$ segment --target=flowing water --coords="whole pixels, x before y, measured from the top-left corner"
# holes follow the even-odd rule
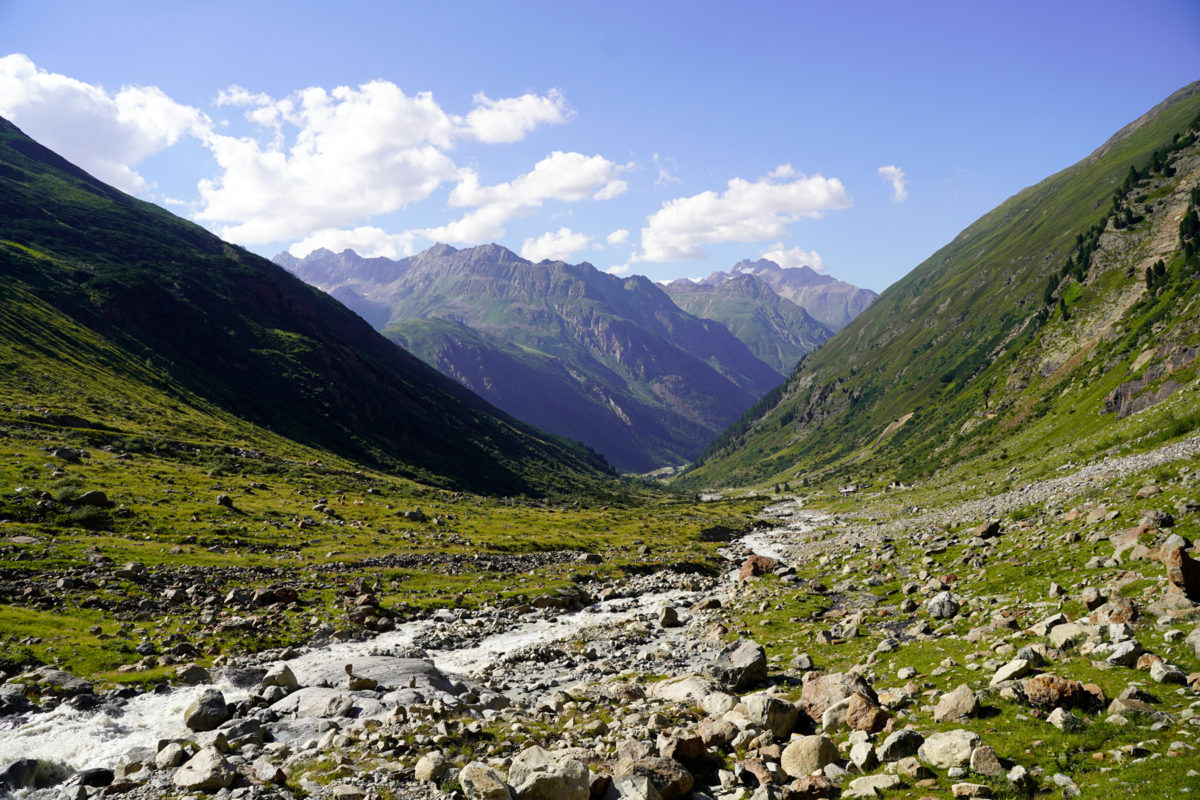
[[[158,740],[193,736],[183,723],[184,709],[205,690],[217,687],[231,702],[244,698],[248,693],[225,682],[210,686],[182,687],[164,694],[148,693],[134,697],[118,708],[81,711],[62,705],[52,711],[0,719],[0,771],[19,759],[32,758],[60,764],[72,771],[98,767],[113,767],[124,754],[137,747],[156,748]],[[538,618],[516,621],[506,630],[457,649],[428,653],[441,671],[471,677],[500,657],[524,646],[568,640],[589,629],[616,625],[628,620],[652,618],[665,605],[685,605],[695,598],[692,592],[673,591],[597,603],[576,613],[565,613],[553,619]],[[406,650],[435,622],[424,620],[401,624],[396,630],[365,641],[337,643],[309,650],[288,663],[294,668],[330,663],[353,663],[357,657]],[[792,517],[786,528],[757,532],[740,540],[741,548],[774,558],[781,558],[780,543],[817,520],[814,516]]]

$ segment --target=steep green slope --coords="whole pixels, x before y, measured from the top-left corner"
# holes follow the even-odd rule
[[[1083,161],[1014,196],[975,223],[887,291],[845,329],[802,362],[787,382],[717,440],[682,481],[682,486],[741,485],[798,478],[867,479],[873,476],[907,479],[929,475],[967,459],[986,460],[1019,453],[1049,469],[1065,448],[1084,457],[1098,445],[1178,427],[1178,415],[1189,416],[1185,400],[1163,404],[1134,420],[1105,413],[1104,398],[1128,381],[1156,369],[1181,385],[1192,379],[1193,363],[1186,357],[1195,335],[1194,270],[1183,251],[1178,229],[1197,181],[1194,121],[1200,108],[1200,84],[1192,84],[1128,126]],[[1147,290],[1145,273],[1161,259],[1165,291]]]
[[[306,285],[268,261],[226,243],[194,225],[106,186],[23,135],[14,125],[0,119],[0,291],[5,301],[7,375],[30,375],[17,405],[54,405],[73,386],[92,407],[120,418],[127,404],[111,403],[111,387],[119,387],[142,414],[165,418],[152,428],[160,433],[182,424],[174,415],[207,419],[215,416],[245,436],[272,434],[432,484],[502,493],[570,491],[605,481],[603,461],[582,448],[567,446],[515,421],[391,344],[332,298]]]
[[[782,375],[755,357],[743,343],[717,322],[700,319],[680,310],[661,289],[642,276],[621,279],[601,272],[591,265],[544,261],[536,265],[495,244],[459,250],[439,245],[381,271],[376,263],[361,258],[362,271],[346,270],[356,256],[319,251],[301,260],[280,256],[276,259],[304,279],[338,281],[321,287],[338,294],[367,319],[378,320],[381,306],[390,310],[386,334],[509,413],[556,434],[579,440],[599,451],[620,469],[640,472],[693,459],[709,440],[782,379]],[[448,325],[411,324],[428,318],[453,322]]]
[[[783,375],[789,374],[801,357],[814,349],[831,336],[834,331],[815,319],[801,307],[777,294],[766,282],[751,274],[738,274],[716,285],[681,279],[665,284],[662,288],[680,308],[695,316],[719,322],[746,344],[753,354]]]

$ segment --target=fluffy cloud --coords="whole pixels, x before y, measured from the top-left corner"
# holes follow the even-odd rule
[[[626,264],[621,264],[619,265],[615,265],[604,271],[608,274],[619,276],[629,272],[630,270],[630,265]]]
[[[565,99],[559,90],[553,89],[545,96],[528,93],[519,97],[493,100],[481,92],[474,96],[475,108],[460,121],[460,128],[465,135],[486,143],[509,143],[518,141],[541,124],[561,124],[570,120],[574,113],[566,108]]]
[[[588,247],[592,238],[584,234],[574,232],[568,228],[564,227],[555,232],[547,232],[536,238],[526,238],[520,252],[523,257],[533,262],[538,262],[545,259],[566,261],[571,254]]]
[[[271,141],[214,134],[208,143],[223,173],[215,179],[199,182],[202,207],[196,219],[218,226],[219,234],[245,244],[261,244],[308,235],[314,231],[336,228],[421,201],[459,172],[446,152],[454,143],[454,122],[426,91],[410,97],[390,82],[377,80],[354,88],[338,87],[330,92],[314,86],[280,101],[233,86],[217,99],[222,104],[248,106],[247,119],[276,133]],[[283,131],[296,129],[291,146],[285,146]]]
[[[475,209],[458,219],[442,226],[421,231],[427,238],[454,243],[475,243],[501,238],[505,232],[505,224],[513,218],[526,215],[541,207],[548,200],[575,202],[587,199],[605,200],[619,195],[627,189],[627,183],[618,177],[626,168],[598,155],[588,156],[579,153],[555,151],[537,163],[532,170],[511,181],[489,186],[481,186],[477,173],[464,169],[448,200],[450,206]]]
[[[176,103],[155,87],[124,86],[114,94],[100,87],[40,69],[26,55],[14,54],[0,58],[0,113],[41,143],[105,181],[127,192],[141,192],[148,188],[147,181],[132,168],[146,158],[178,142],[185,134],[205,138],[211,128],[211,120],[197,109]]]
[[[904,172],[900,167],[893,165],[883,166],[878,168],[878,174],[887,182],[891,184],[892,189],[891,200],[897,203],[905,201],[908,195],[907,190],[907,180]]]
[[[288,248],[289,253],[298,258],[303,258],[316,249],[325,248],[334,252],[340,252],[346,249],[352,249],[361,256],[369,258],[382,257],[397,259],[411,255],[416,251],[414,243],[417,235],[412,232],[392,234],[378,227],[363,226],[352,229],[326,229],[312,233]]]
[[[619,229],[609,233],[605,240],[608,245],[615,246],[628,242],[630,235],[630,231],[625,229]]]
[[[839,179],[819,176],[807,177],[794,171],[790,165],[782,165],[762,179],[752,182],[739,178],[730,180],[723,195],[710,191],[665,202],[661,209],[649,217],[641,232],[641,251],[635,260],[657,262],[704,258],[703,245],[727,242],[752,242],[780,238],[788,234],[787,226],[802,217],[819,218],[825,211],[849,207],[851,201]]]
[[[782,242],[778,242],[760,253],[760,257],[770,260],[782,267],[789,268],[807,266],[818,272],[823,273],[827,270],[822,258],[816,251],[806,251],[799,247],[785,248]]]

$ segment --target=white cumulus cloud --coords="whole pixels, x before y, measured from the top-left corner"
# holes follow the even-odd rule
[[[523,257],[533,262],[539,262],[545,259],[566,261],[572,253],[589,247],[592,238],[584,234],[575,232],[564,226],[557,231],[546,232],[535,238],[525,238],[520,252]]]
[[[608,234],[605,240],[608,245],[615,246],[628,242],[630,235],[630,231],[626,229],[618,229]]]
[[[451,207],[474,209],[460,218],[442,226],[421,231],[427,238],[453,243],[475,243],[501,238],[505,232],[505,224],[511,219],[531,213],[549,200],[576,202],[588,199],[605,200],[623,193],[628,185],[618,176],[628,168],[597,155],[589,156],[574,152],[555,151],[536,164],[532,170],[508,182],[487,186],[481,185],[477,174],[471,170],[461,170],[456,187],[451,191],[448,202]]]
[[[204,138],[212,126],[209,118],[197,109],[177,103],[156,87],[124,86],[114,93],[97,86],[38,68],[30,58],[20,53],[0,57],[0,114],[19,126],[25,133],[102,180],[128,192],[144,192],[149,185],[134,167],[149,156],[177,143],[186,135]]]
[[[826,270],[826,266],[821,257],[816,251],[806,251],[799,247],[785,248],[783,242],[778,242],[760,253],[760,257],[770,260],[782,267],[789,268],[808,266],[817,272],[824,273]]]
[[[288,248],[288,253],[300,259],[317,249],[324,248],[336,253],[350,248],[361,256],[368,258],[381,257],[396,259],[411,255],[416,251],[415,244],[416,234],[412,232],[394,234],[373,226],[362,226],[351,229],[324,229],[308,235]]]
[[[483,142],[492,143],[509,143],[518,141],[535,128],[544,124],[561,124],[570,120],[574,115],[566,106],[565,98],[559,90],[553,89],[544,96],[528,93],[519,97],[491,100],[483,92],[474,96],[475,108],[460,121],[460,127],[464,134]]]
[[[605,270],[607,274],[619,276],[628,273],[630,270],[630,265],[626,264],[621,264],[619,265],[615,265]]]
[[[817,176],[808,177],[796,172],[788,165],[782,165],[766,177],[753,182],[738,178],[730,180],[724,193],[710,191],[665,202],[660,210],[651,215],[641,233],[641,251],[635,260],[651,262],[662,262],[704,258],[703,245],[727,242],[753,242],[785,237],[788,233],[787,226],[802,217],[820,218],[825,211],[850,207],[851,201],[840,179]]]
[[[878,168],[878,174],[887,182],[891,184],[892,189],[891,200],[897,203],[905,201],[908,197],[906,176],[904,172],[900,167],[893,165],[883,166]]]

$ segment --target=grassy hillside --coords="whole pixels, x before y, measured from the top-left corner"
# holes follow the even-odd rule
[[[1138,425],[1157,431],[1175,428],[1170,402],[1132,419],[1104,413],[1104,398],[1123,383],[1161,365],[1172,374],[1195,336],[1194,267],[1182,249],[1178,229],[1197,179],[1194,122],[1200,109],[1200,86],[1192,84],[1123,130],[1083,161],[1014,196],[971,226],[883,294],[854,321],[801,364],[789,379],[714,443],[682,481],[682,486],[745,485],[800,479],[854,480],[926,478],[964,460],[1023,454],[1022,468],[1052,469],[1065,454],[1046,445],[1090,450],[1095,440],[1117,442],[1142,435]],[[1147,291],[1144,273],[1161,259],[1168,289]],[[1192,379],[1188,365],[1174,379],[1181,385]]]
[[[236,429],[240,438],[268,435],[404,475],[420,482],[486,492],[544,494],[598,486],[607,480],[605,462],[585,449],[559,442],[510,418],[388,342],[340,304],[266,260],[217,239],[199,227],[102,184],[28,138],[6,121],[0,121],[0,293],[5,299],[9,389],[19,393],[11,402],[90,418],[89,407],[119,418],[112,426],[118,433],[132,427],[119,421],[126,408],[144,432],[171,436],[184,419],[216,417],[219,425],[184,425],[211,434],[225,426]],[[111,402],[118,388],[125,401]]]

